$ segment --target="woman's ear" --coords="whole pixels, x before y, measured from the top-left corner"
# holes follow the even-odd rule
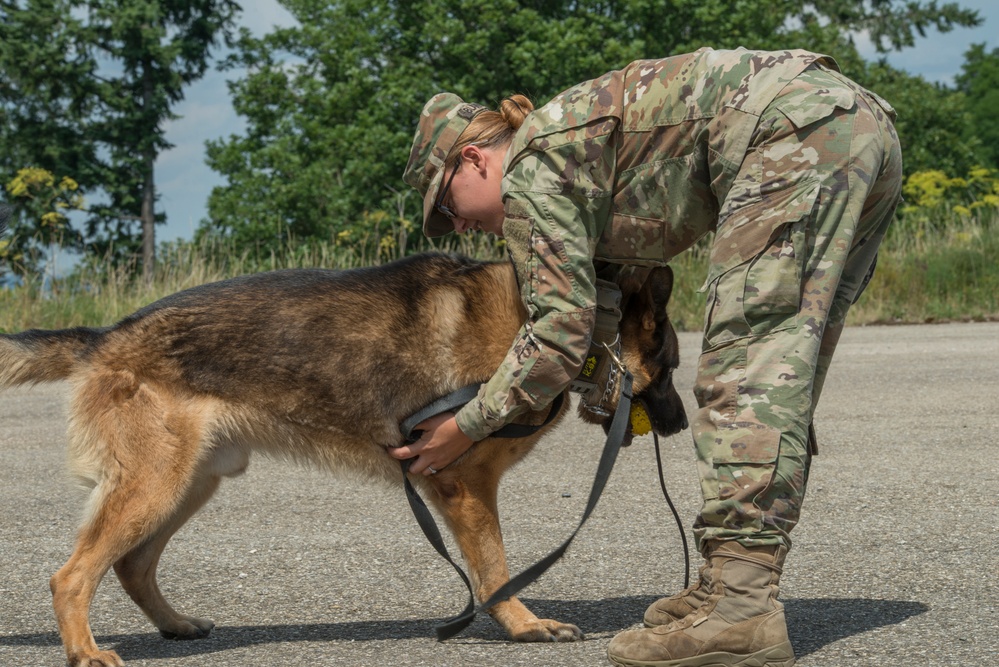
[[[461,156],[462,160],[468,167],[481,174],[484,173],[488,160],[488,155],[483,151],[481,147],[473,145],[468,145],[461,149]]]

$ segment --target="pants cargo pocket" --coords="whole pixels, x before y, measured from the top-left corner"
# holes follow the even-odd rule
[[[750,259],[720,275],[708,285],[708,292],[704,347],[708,349],[727,344],[737,339],[750,336],[760,336],[796,326],[801,305],[804,275],[808,250],[808,217],[785,224],[766,247]]]
[[[718,428],[718,436],[712,456],[712,463],[716,473],[716,487],[713,491],[720,500],[733,500],[750,503],[771,484],[780,446],[781,430],[753,422],[738,422]]]
[[[743,293],[744,316],[751,332],[757,336],[793,326],[801,304],[802,290],[803,261],[806,254],[806,221],[800,220],[786,226],[777,237],[774,242],[752,261],[747,269]]]
[[[745,341],[737,341],[701,355],[695,393],[699,406],[693,425],[703,497],[705,502],[698,524],[703,527],[713,527],[736,531],[757,532],[762,528],[762,512],[755,501],[772,483],[780,447],[781,433],[779,429],[761,423],[754,417],[753,396],[739,391],[745,380],[746,354]]]

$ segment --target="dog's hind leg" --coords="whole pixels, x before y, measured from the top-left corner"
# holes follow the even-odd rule
[[[98,651],[88,621],[89,608],[100,581],[111,566],[134,550],[141,551],[148,540],[153,539],[172,513],[162,505],[162,491],[150,469],[139,475],[123,474],[117,480],[103,483],[94,491],[102,495],[92,517],[81,529],[74,551],[67,562],[50,580],[56,617],[67,654],[68,664],[72,667],[119,667],[124,664],[114,651]]]
[[[70,667],[119,667],[124,664],[114,651],[99,651],[89,624],[89,608],[101,579],[114,564],[135,550],[141,563],[144,545],[162,542],[210,493],[214,486],[195,488],[194,483],[199,475],[199,424],[174,401],[123,373],[108,373],[90,378],[76,393],[71,421],[71,451],[75,472],[94,484],[87,517],[79,532],[70,560],[50,579],[54,610]],[[148,548],[147,562],[155,562],[156,545]]]
[[[173,515],[153,534],[114,563],[114,570],[126,592],[158,629],[161,635],[168,639],[198,639],[208,636],[214,626],[211,620],[197,618],[176,612],[162,595],[156,580],[156,572],[161,554],[174,533],[203,506],[218,488],[220,480],[219,476],[208,476],[194,484]]]
[[[500,476],[506,465],[490,463],[449,468],[427,479],[435,492],[429,496],[445,518],[464,556],[478,601],[484,601],[510,579],[501,533],[497,505],[497,494]],[[518,641],[573,641],[582,639],[583,635],[577,626],[550,619],[540,619],[514,596],[489,608],[489,612],[507,632],[511,639]]]

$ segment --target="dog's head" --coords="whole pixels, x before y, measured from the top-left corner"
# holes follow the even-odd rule
[[[680,363],[677,335],[668,318],[667,309],[673,286],[673,273],[669,267],[649,269],[630,269],[623,272],[619,280],[622,293],[622,316],[620,327],[623,362],[633,376],[633,400],[646,408],[653,430],[663,436],[673,435],[689,427],[682,401],[673,384],[673,373]],[[613,417],[599,418],[581,409],[579,414],[588,421],[600,423],[606,431],[610,426]],[[632,436],[630,424],[624,444],[629,444]]]

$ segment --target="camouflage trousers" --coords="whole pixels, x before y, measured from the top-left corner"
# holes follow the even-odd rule
[[[873,270],[878,247],[893,216],[901,188],[901,155],[889,105],[840,75],[814,66],[795,79],[762,115],[750,149],[723,204],[715,244],[724,243],[726,221],[780,217],[764,247],[749,260],[733,268],[713,266],[709,275],[705,330],[695,389],[699,409],[692,422],[704,503],[693,529],[702,549],[706,540],[735,539],[745,545],[790,545],[789,533],[798,521],[813,451],[812,418],[829,364],[851,306],[863,290]],[[813,103],[831,91],[850,102],[839,105]]]

